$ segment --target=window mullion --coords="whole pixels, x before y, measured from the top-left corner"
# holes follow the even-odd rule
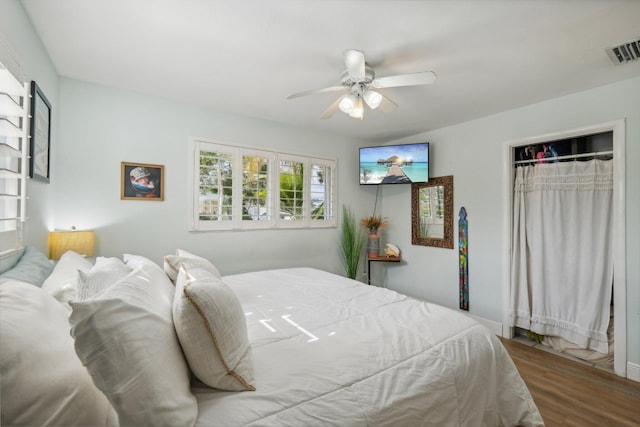
[[[271,200],[273,205],[274,219],[274,223],[276,227],[280,227],[283,221],[281,217],[280,196],[280,188],[281,184],[280,175],[280,163],[282,159],[281,154],[276,154],[274,158],[274,165],[271,171],[271,176],[273,184],[271,196]]]
[[[232,156],[232,180],[232,213],[233,217],[232,222],[234,230],[241,228],[242,222],[242,201],[243,179],[243,169],[242,164],[243,156],[241,148],[234,148]]]
[[[311,223],[311,192],[312,170],[311,172],[312,161],[308,158],[304,160],[303,188],[303,204],[304,226],[309,227]]]
[[[199,204],[199,190],[200,192],[199,180],[201,143],[194,140],[193,146],[191,166],[191,173],[189,197],[190,209],[190,230],[196,230],[201,228],[199,221],[199,211],[196,202],[197,200]]]

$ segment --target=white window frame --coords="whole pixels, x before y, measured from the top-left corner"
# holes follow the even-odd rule
[[[240,146],[214,140],[191,137],[189,145],[190,152],[189,161],[189,231],[239,230],[309,228],[325,228],[337,226],[336,194],[337,170],[337,159],[325,158],[278,152],[257,148]],[[233,167],[232,176],[232,219],[225,221],[211,221],[199,219],[200,184],[199,177],[200,151],[210,151],[231,154]],[[242,192],[243,188],[242,161],[245,156],[269,158],[268,197],[272,207],[271,218],[265,221],[242,220]],[[303,211],[303,220],[280,220],[280,160],[299,162],[304,164]],[[329,186],[325,193],[325,215],[329,215],[329,219],[317,220],[311,220],[311,171],[312,165],[320,165],[328,167],[331,173],[325,185]]]
[[[189,162],[189,196],[190,214],[189,229],[193,231],[202,231],[225,230],[232,229],[234,221],[236,220],[236,213],[232,205],[232,219],[225,221],[201,221],[199,217],[200,187],[200,182],[199,178],[200,170],[200,151],[217,151],[232,155],[234,158],[237,154],[233,147],[216,144],[211,141],[205,141],[192,139],[190,142],[190,148],[191,158]],[[234,167],[232,174],[233,182],[235,183],[236,168]],[[236,189],[234,185],[231,190],[235,193]]]

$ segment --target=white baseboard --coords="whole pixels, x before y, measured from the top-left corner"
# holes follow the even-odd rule
[[[492,321],[479,317],[465,313],[468,316],[485,326],[492,332],[496,335],[498,336],[502,336],[503,332],[502,328],[502,324],[497,322]]]
[[[627,378],[635,381],[640,382],[640,365],[629,362],[627,364]]]

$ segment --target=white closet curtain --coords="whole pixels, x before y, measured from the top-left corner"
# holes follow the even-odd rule
[[[531,165],[517,168],[514,193],[513,245],[511,277],[511,306],[510,315],[513,325],[544,335],[559,336],[583,347],[604,353],[608,352],[607,328],[610,317],[610,307],[613,278],[612,222],[613,182],[613,161],[592,160]]]

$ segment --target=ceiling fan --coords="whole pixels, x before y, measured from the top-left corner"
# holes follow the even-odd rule
[[[328,119],[339,109],[353,118],[363,119],[365,104],[372,109],[380,108],[380,110],[386,112],[394,110],[398,105],[376,90],[394,87],[409,86],[430,84],[434,82],[436,78],[435,72],[428,71],[376,78],[373,68],[366,63],[364,52],[356,50],[346,50],[343,55],[346,68],[341,75],[341,85],[295,93],[286,97],[290,99],[310,95],[331,92],[345,92],[321,115],[321,119]]]

